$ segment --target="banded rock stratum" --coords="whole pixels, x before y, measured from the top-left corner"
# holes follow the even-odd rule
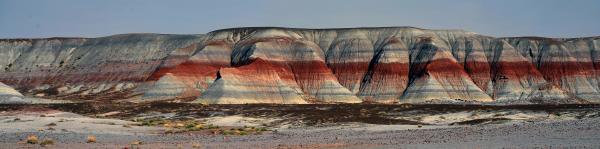
[[[206,34],[184,35],[149,34],[126,34],[94,38],[0,39],[0,81],[7,85],[1,85],[0,94],[10,94],[15,97],[28,96],[55,99],[84,100],[114,100],[153,101],[178,99],[200,103],[219,104],[267,103],[288,104],[325,103],[358,103],[362,102],[379,103],[489,103],[512,104],[551,103],[600,103],[600,37],[570,38],[518,37],[497,38],[460,30],[432,30],[409,27],[348,28],[338,29],[305,29],[264,27],[260,28],[238,28],[218,30]]]

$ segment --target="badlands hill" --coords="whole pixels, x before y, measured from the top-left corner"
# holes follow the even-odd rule
[[[218,30],[201,35],[127,34],[95,38],[0,39],[0,81],[16,89],[19,93],[3,85],[0,94],[9,94],[16,97],[23,95],[54,99],[151,101],[181,99],[201,103],[226,104],[261,103],[296,104],[313,103],[355,103],[364,102],[387,103],[489,103],[512,104],[549,103],[600,103],[600,37],[574,38],[513,37],[507,38],[497,38],[459,30],[432,30],[409,27],[382,27],[378,28],[311,29],[277,28],[238,28]]]

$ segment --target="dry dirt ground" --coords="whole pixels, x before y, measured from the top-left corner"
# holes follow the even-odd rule
[[[168,103],[125,104],[120,103],[73,103],[67,104],[33,105],[0,105],[0,148],[190,148],[600,148],[600,105],[534,105],[512,106],[444,105],[358,105],[352,104],[332,105],[208,105]],[[27,143],[27,136],[35,135],[39,141],[35,144]],[[38,143],[44,140],[51,140],[52,144],[43,146]],[[95,136],[95,143],[88,143],[88,136]]]

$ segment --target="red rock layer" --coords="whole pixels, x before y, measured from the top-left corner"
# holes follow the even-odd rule
[[[359,91],[360,84],[364,76],[367,72],[369,67],[369,62],[348,62],[346,63],[330,63],[329,66],[331,69],[333,73],[339,81],[341,85],[349,89],[355,93]]]
[[[410,78],[409,86],[404,93],[400,101],[404,103],[413,103],[426,101],[439,100],[452,102],[457,100],[478,101],[492,101],[492,98],[490,97],[478,87],[475,84],[463,68],[463,66],[458,63],[449,51],[438,47],[430,41],[424,40],[419,43],[415,48],[411,50],[411,55]]]
[[[332,48],[327,51],[327,55],[326,59],[329,67],[337,78],[341,85],[347,88],[355,94],[359,92],[361,82],[368,70],[370,63],[374,56],[375,51],[373,45],[370,40],[362,38],[358,35],[359,37],[351,39],[346,39],[338,41],[332,44]]]
[[[251,96],[253,91],[262,98],[271,98],[266,95],[282,96],[281,99],[267,99],[271,102],[300,98],[310,102],[358,102],[362,101],[387,103],[400,102],[426,102],[438,99],[488,101],[488,95],[497,101],[511,103],[515,101],[526,103],[557,99],[565,101],[576,98],[600,102],[600,67],[598,37],[567,39],[532,38],[495,38],[462,31],[427,30],[412,28],[303,29],[265,28],[244,28],[214,31],[206,35],[157,35],[153,34],[121,35],[92,39],[0,40],[0,64],[3,68],[0,80],[19,89],[28,90],[33,88],[64,87],[78,91],[91,90],[101,91],[125,83],[134,83],[140,93],[149,90],[149,96],[188,97],[204,96],[215,100],[224,91],[232,91],[231,97]],[[218,78],[218,73],[229,78]],[[241,87],[237,91],[229,87]],[[86,89],[77,89],[80,84]],[[276,87],[285,91],[275,91]],[[294,95],[298,91],[303,95]]]
[[[393,103],[398,102],[408,84],[409,78],[409,54],[406,46],[400,39],[393,37],[385,40],[381,49],[377,49],[375,57],[371,61],[367,72],[363,78],[358,95],[366,102],[389,103]]]
[[[470,77],[476,85],[484,91],[488,91],[489,82],[490,84],[492,79],[491,74],[491,72],[490,63],[486,62],[468,61],[464,63],[465,70],[470,76]]]
[[[337,79],[331,71],[323,61],[298,61],[296,62],[288,62],[288,66],[289,65],[294,75],[294,77],[300,86],[304,90],[319,90],[322,85],[325,81],[331,80],[332,81],[336,81]]]
[[[321,49],[312,43],[287,37],[274,37],[272,38],[263,38],[250,40],[241,42],[233,53],[232,59],[232,63],[237,64],[243,64],[256,58],[266,60],[279,67],[285,68],[286,72],[278,71],[279,75],[283,81],[293,81],[286,83],[290,86],[298,85],[306,96],[306,101],[311,102],[361,102],[356,96],[347,89],[340,85],[338,79],[325,63]]]
[[[399,98],[408,85],[409,69],[409,65],[406,63],[395,63],[383,63],[375,64],[365,78],[367,78],[362,82],[364,87],[361,87],[360,94],[364,101],[368,102],[391,103],[398,102]]]
[[[188,47],[179,49],[173,52],[157,70],[148,79],[148,81],[157,81],[166,74],[170,74],[175,78],[186,84],[185,95],[179,95],[178,97],[184,98],[189,97],[199,97],[203,91],[208,88],[211,83],[217,78],[217,73],[221,67],[229,67],[229,56],[231,53],[231,49],[225,41],[219,40],[208,41],[202,46],[198,46],[198,44],[194,44]]]
[[[291,72],[280,65],[274,64],[259,58],[253,60],[250,64],[239,67],[231,68],[223,68],[219,70],[219,77],[196,102],[206,103],[227,104],[261,103],[301,104],[306,102],[304,99],[301,89],[297,86],[293,80],[293,76]]]

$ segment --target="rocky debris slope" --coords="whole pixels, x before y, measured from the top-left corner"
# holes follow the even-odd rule
[[[431,102],[440,103],[472,102],[476,103],[489,102],[507,104],[554,103],[581,103],[600,102],[599,66],[600,37],[558,39],[554,38],[528,37],[495,38],[461,30],[431,30],[408,27],[383,27],[375,28],[319,29],[265,28],[238,28],[219,30],[202,35],[131,34],[94,38],[7,39],[0,41],[0,80],[17,88],[27,96],[46,96],[59,99],[133,99],[147,101],[183,98],[202,103],[328,103],[337,102],[418,103]]]

